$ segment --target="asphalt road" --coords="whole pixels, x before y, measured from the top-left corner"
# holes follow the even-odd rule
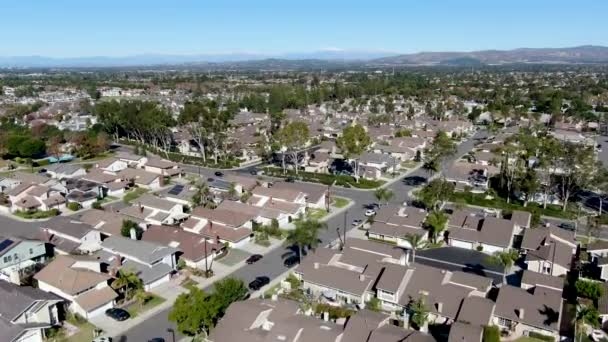
[[[273,279],[284,273],[287,269],[282,263],[286,256],[292,255],[292,249],[278,248],[265,255],[263,259],[252,265],[245,265],[234,272],[229,276],[241,279],[247,284],[258,276],[266,276]],[[146,341],[154,337],[163,337],[170,342],[171,338],[168,328],[175,329],[175,325],[168,320],[169,309],[162,311],[129,330],[124,335],[115,337],[119,342]],[[365,206],[377,202],[372,191],[364,191],[334,187],[331,195],[350,198],[354,203],[346,213],[346,230],[352,229],[352,221],[356,219],[364,219]],[[327,222],[329,228],[319,234],[323,245],[337,239],[337,227],[343,234],[344,220],[344,215],[339,215],[330,218]],[[391,202],[398,204],[410,199],[408,194],[415,186],[405,184],[401,178],[400,180],[390,185],[390,189],[394,191],[395,195]],[[444,167],[451,164],[454,160],[465,154],[473,148],[474,139],[469,139],[458,146],[456,155],[445,162]],[[410,173],[407,177],[415,176],[428,178],[429,174],[425,170],[420,169]],[[198,174],[198,167],[181,165],[188,172]],[[212,177],[214,170],[201,168],[201,174]],[[477,132],[474,137],[483,136],[485,132]],[[226,171],[223,173],[237,172],[239,171]],[[205,290],[211,290],[211,286]]]

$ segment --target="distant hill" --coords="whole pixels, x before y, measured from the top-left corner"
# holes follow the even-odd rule
[[[421,65],[454,64],[473,63],[492,64],[535,63],[608,63],[608,47],[588,45],[568,48],[523,48],[511,50],[489,50],[466,52],[424,52],[379,58],[369,62],[374,64],[385,65]]]
[[[608,63],[608,47],[588,45],[568,48],[523,48],[511,50],[489,50],[466,52],[423,52],[411,54],[392,55],[388,52],[359,50],[345,50],[333,49],[303,53],[295,53],[271,55],[240,53],[189,55],[174,55],[152,54],[118,57],[101,56],[65,58],[54,58],[42,56],[20,56],[0,57],[0,68],[84,68],[107,67],[149,67],[166,68],[170,67],[185,68],[220,69],[279,70],[293,70],[346,68],[400,66],[438,65],[457,66],[492,65],[524,63],[553,64],[566,63],[573,64]]]

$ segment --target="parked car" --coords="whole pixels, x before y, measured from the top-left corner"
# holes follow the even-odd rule
[[[368,209],[367,211],[366,209],[365,215],[366,217],[370,217],[375,215],[376,213],[376,211],[372,209]]]
[[[262,255],[258,254],[254,254],[250,256],[246,261],[247,264],[252,264],[262,259],[263,257]]]
[[[558,227],[563,229],[566,230],[570,231],[574,231],[576,230],[576,226],[572,223],[567,222],[563,222],[559,224]]]
[[[299,258],[296,256],[290,256],[284,260],[284,266],[289,268],[299,263]]]
[[[110,308],[105,311],[106,316],[107,316],[117,321],[122,321],[126,320],[131,317],[130,316],[129,312],[123,309],[117,308]]]
[[[218,177],[223,177],[224,175],[222,172],[218,171],[217,171],[213,174]]]
[[[597,341],[598,342],[605,338],[605,334],[602,330],[598,329],[594,329],[591,334],[590,336],[593,341]]]
[[[296,178],[292,176],[288,176],[285,180],[286,182],[293,183],[295,182]]]
[[[270,280],[269,277],[263,276],[258,276],[260,277],[256,277],[256,279],[249,283],[248,288],[254,291],[260,290],[259,289],[268,284],[269,284]]]
[[[165,342],[165,339],[163,338],[158,337],[148,340],[148,342]]]
[[[353,219],[352,226],[357,226],[361,224],[362,222],[362,220],[360,219],[355,219],[354,221]]]
[[[93,339],[92,342],[112,342],[112,338],[110,337],[100,337]]]

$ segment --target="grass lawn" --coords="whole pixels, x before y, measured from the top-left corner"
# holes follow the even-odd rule
[[[562,212],[561,206],[548,204],[545,210],[543,206],[536,203],[528,203],[527,207],[523,207],[521,203],[514,201],[507,203],[506,200],[497,196],[491,199],[485,199],[486,195],[468,192],[454,192],[452,195],[451,200],[455,202],[465,203],[478,206],[493,208],[510,211],[517,210],[527,211],[535,215],[541,215],[566,219],[572,219],[576,217],[576,212],[572,208]]]
[[[123,198],[123,201],[126,203],[130,203],[134,200],[138,198],[144,194],[148,192],[148,190],[141,188],[135,188],[127,193]]]
[[[515,342],[545,342],[545,341],[531,337],[522,336],[514,341]]]
[[[97,201],[100,205],[106,204],[106,203],[114,201],[118,199],[117,197],[110,196],[106,196],[106,197],[102,199]]]
[[[82,323],[78,323],[70,319],[69,323],[78,327],[79,331],[75,334],[69,337],[65,338],[59,341],[66,342],[90,342],[95,337],[93,337],[96,327],[92,324],[88,322]]]
[[[138,303],[133,303],[124,309],[128,311],[132,318],[157,306],[164,302],[166,300],[163,298],[149,293],[151,297],[143,306]]]
[[[185,278],[180,285],[182,287],[188,290],[192,290],[192,289],[197,287],[197,282],[190,278]]]
[[[349,200],[341,197],[333,197],[331,205],[332,205],[337,208],[343,208],[347,206],[350,202]]]
[[[307,214],[308,218],[311,219],[315,220],[319,220],[326,216],[328,213],[325,209],[309,208]]]
[[[22,218],[27,219],[39,219],[53,217],[59,215],[59,211],[56,209],[52,209],[48,211],[37,211],[39,210],[32,211],[17,211],[13,213],[15,215]]]
[[[276,284],[264,292],[264,298],[270,298],[274,294],[281,288],[281,284],[279,283]]]

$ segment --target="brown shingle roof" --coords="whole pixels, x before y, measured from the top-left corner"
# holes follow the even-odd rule
[[[43,269],[34,276],[35,279],[46,283],[61,290],[66,293],[71,295],[75,295],[82,291],[86,290],[97,285],[102,282],[107,281],[112,278],[109,275],[82,268],[71,268],[76,260],[69,256],[59,255]]]

